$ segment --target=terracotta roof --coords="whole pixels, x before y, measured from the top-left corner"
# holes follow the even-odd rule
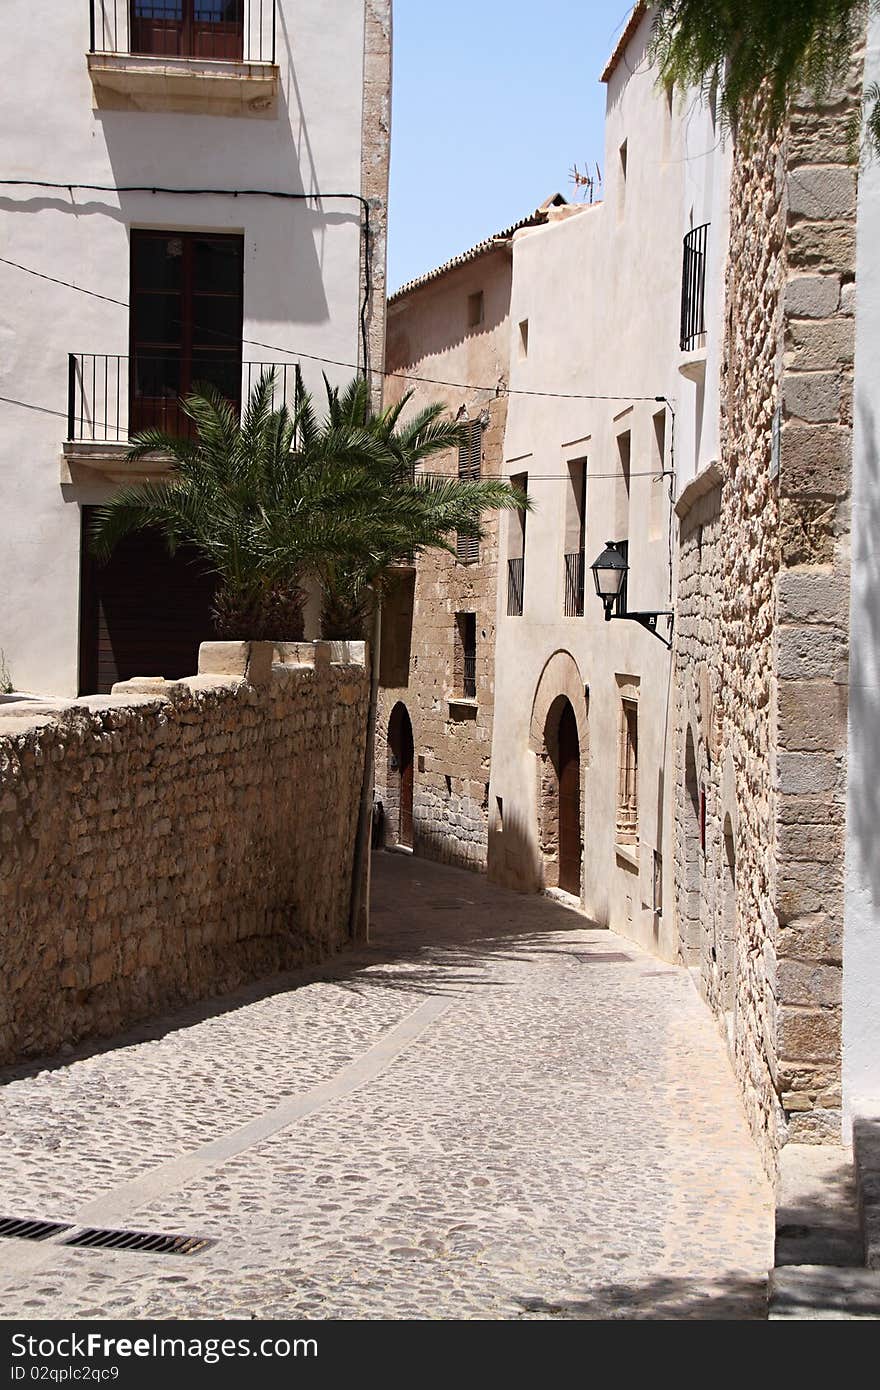
[[[613,52],[607,62],[599,80],[606,84],[621,60],[628,45],[649,9],[649,5],[641,0],[635,5]]]
[[[567,201],[560,193],[554,193],[534,211],[514,224],[498,232],[450,260],[403,285],[388,298],[388,305],[392,304],[404,296],[426,284],[463,265],[473,261],[495,249],[499,245],[509,241],[517,230],[530,226],[539,225],[547,221],[549,210],[554,207],[567,206]]]

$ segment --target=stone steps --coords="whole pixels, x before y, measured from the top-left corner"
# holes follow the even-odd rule
[[[875,1116],[860,1116],[854,1123],[853,1148],[788,1144],[781,1153],[777,1196],[775,1266],[769,1279],[769,1319],[880,1319],[880,1109]]]

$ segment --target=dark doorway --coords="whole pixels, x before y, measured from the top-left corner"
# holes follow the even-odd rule
[[[212,384],[238,411],[241,397],[243,285],[243,240],[241,236],[132,230],[131,238],[130,392],[129,411],[130,433],[153,427],[185,436],[194,429],[178,402],[198,384]]]
[[[89,508],[83,508],[80,629],[80,694],[109,693],[114,682],[145,675],[179,678],[197,672],[199,643],[214,638],[212,611],[216,582],[192,552],[181,549],[171,558],[160,535],[138,531],[120,542],[107,565],[99,565],[88,549]]]
[[[560,720],[558,734],[559,856],[559,887],[579,897],[581,888],[581,808],[580,785],[580,755],[577,725],[572,705],[566,701]]]
[[[389,723],[388,736],[389,758],[388,795],[390,815],[397,809],[397,843],[408,848],[413,848],[414,746],[411,721],[406,707],[399,702],[393,709]],[[396,790],[398,803],[396,809],[393,804]]]
[[[243,0],[131,0],[131,52],[163,56],[194,57],[227,61],[241,61],[243,53]]]

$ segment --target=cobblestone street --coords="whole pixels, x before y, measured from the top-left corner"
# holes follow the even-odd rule
[[[193,1257],[83,1250],[48,1242],[2,1240],[2,1317],[631,1318],[762,1317],[772,1248],[770,1192],[746,1127],[720,1038],[686,971],[662,964],[554,902],[491,888],[482,877],[397,854],[380,854],[374,861],[374,941],[369,949],[153,1023],[125,1036],[3,1075],[0,1215],[206,1236],[217,1242]]]

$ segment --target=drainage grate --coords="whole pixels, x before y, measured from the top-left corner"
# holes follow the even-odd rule
[[[633,958],[626,953],[610,951],[605,952],[599,951],[584,953],[568,952],[576,960],[582,964],[605,963],[620,963],[631,962]]]
[[[71,1224],[46,1221],[21,1219],[17,1218],[0,1218],[0,1237],[34,1240],[44,1240],[63,1231],[71,1229]]]
[[[199,1253],[214,1244],[213,1240],[192,1236],[120,1230],[108,1230],[92,1228],[84,1228],[62,1243],[69,1246],[160,1254],[191,1255]]]

